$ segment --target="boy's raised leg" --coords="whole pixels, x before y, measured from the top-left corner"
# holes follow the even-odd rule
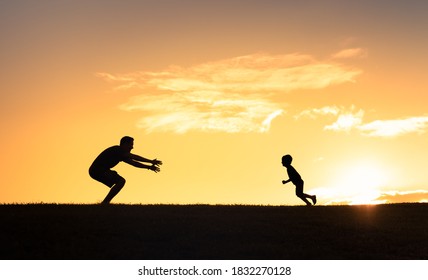
[[[311,199],[313,203],[314,206],[317,202],[316,195],[312,195],[311,198]]]
[[[312,197],[308,195],[303,193],[298,193],[297,196],[305,202],[307,206],[311,206],[312,204],[306,199]]]

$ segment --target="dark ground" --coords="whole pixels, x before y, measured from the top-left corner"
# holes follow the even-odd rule
[[[40,259],[44,260],[61,259],[72,260],[157,259],[217,259],[222,260],[245,259],[288,259],[299,260],[320,259],[324,260],[393,259],[428,259],[428,204],[397,204],[370,206],[319,206],[315,207],[285,206],[256,206],[160,205],[112,205],[108,206],[94,205],[32,204],[28,205],[0,205],[1,242],[0,259],[7,260]]]

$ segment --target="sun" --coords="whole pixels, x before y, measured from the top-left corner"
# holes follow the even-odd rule
[[[351,163],[347,165],[338,168],[338,173],[335,174],[337,179],[334,187],[337,191],[338,195],[345,198],[349,201],[349,204],[374,204],[379,203],[375,200],[380,196],[380,188],[385,186],[388,182],[388,178],[387,173],[378,162],[371,160],[363,160]]]
[[[377,165],[371,162],[366,163],[360,163],[356,165],[351,165],[348,170],[345,174],[346,179],[349,180],[349,184],[356,187],[363,188],[367,188],[378,187],[384,183],[386,178],[384,173]]]

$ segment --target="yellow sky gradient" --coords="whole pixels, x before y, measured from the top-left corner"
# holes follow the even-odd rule
[[[159,174],[120,163],[115,169],[128,181],[113,203],[178,203],[301,205],[301,201],[294,195],[294,186],[280,184],[288,175],[280,160],[283,154],[292,154],[293,164],[305,180],[305,192],[317,195],[319,204],[348,204],[402,202],[426,202],[428,198],[428,179],[426,175],[428,128],[427,37],[425,33],[427,4],[422,1],[299,1],[172,1],[2,1],[0,5],[1,67],[0,83],[1,173],[0,203],[99,203],[109,189],[90,178],[87,170],[94,159],[103,149],[117,144],[123,135],[135,137],[133,153],[164,161]]]

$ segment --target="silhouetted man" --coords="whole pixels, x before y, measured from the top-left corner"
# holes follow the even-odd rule
[[[112,199],[118,194],[125,184],[125,179],[119,175],[116,171],[110,170],[115,166],[122,161],[139,168],[143,168],[158,172],[160,171],[159,165],[163,163],[156,159],[152,160],[130,153],[133,148],[134,140],[132,137],[126,136],[120,140],[120,146],[113,146],[106,149],[95,159],[89,169],[89,173],[92,178],[104,184],[110,188],[110,191],[102,202],[102,204],[109,204]],[[142,164],[141,162],[151,163],[151,165]]]
[[[289,182],[292,182],[296,187],[296,196],[303,200],[306,204],[306,205],[310,206],[312,204],[306,199],[309,198],[312,200],[314,206],[316,203],[316,196],[314,195],[310,195],[303,193],[303,189],[304,183],[300,175],[296,170],[291,164],[293,158],[289,155],[284,155],[282,158],[282,165],[287,168],[287,171],[289,178],[288,180],[283,180],[282,183],[285,184]]]

